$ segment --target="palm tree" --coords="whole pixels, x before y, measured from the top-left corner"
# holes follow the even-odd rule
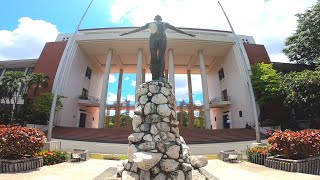
[[[48,87],[48,83],[47,81],[49,80],[49,76],[45,75],[47,74],[39,73],[34,73],[30,75],[30,82],[29,80],[28,85],[29,87],[33,86],[34,87],[33,98],[31,99],[34,99],[37,93],[41,87],[47,88]]]
[[[3,86],[7,89],[7,99],[9,100],[10,106],[10,107],[13,105],[11,118],[10,121],[12,120],[13,113],[16,108],[17,103],[19,96],[20,89],[26,85],[26,77],[24,73],[25,72],[6,72],[5,76],[1,79],[1,82]],[[12,105],[12,99],[14,103]]]

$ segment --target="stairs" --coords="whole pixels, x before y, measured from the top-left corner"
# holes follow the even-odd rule
[[[53,138],[62,139],[82,141],[100,142],[111,143],[123,143],[127,144],[128,142],[127,138],[134,131],[129,127],[112,128],[104,129],[82,128],[65,127],[61,127],[57,126],[53,130]],[[255,133],[254,129],[220,129],[216,130],[206,129],[202,129],[180,128],[180,135],[182,135],[185,140],[187,144],[198,143],[210,143],[227,142],[242,141],[255,140]]]

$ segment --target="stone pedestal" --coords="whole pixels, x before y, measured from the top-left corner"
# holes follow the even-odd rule
[[[142,179],[146,180],[153,179],[163,180],[168,179],[177,179],[181,180],[188,179],[203,179],[207,178],[198,169],[208,164],[207,159],[203,156],[189,156],[189,148],[186,144],[182,136],[179,135],[179,130],[178,126],[179,122],[176,115],[176,108],[175,97],[172,90],[172,86],[168,82],[158,81],[151,81],[142,84],[136,93],[138,103],[137,101],[132,124],[134,133],[129,136],[128,159],[123,165],[118,167],[118,175],[122,177],[122,179]]]

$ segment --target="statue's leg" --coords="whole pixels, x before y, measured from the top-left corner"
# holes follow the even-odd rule
[[[149,42],[150,50],[151,57],[150,68],[152,76],[152,80],[158,80],[159,78],[159,66],[158,62],[159,63],[157,55],[158,47],[159,44],[157,40],[153,38],[150,38],[150,44]]]
[[[166,38],[162,38],[159,43],[160,43],[159,46],[159,71],[160,69],[159,74],[159,76],[162,78],[164,78],[165,62],[165,55],[167,43],[167,39]]]

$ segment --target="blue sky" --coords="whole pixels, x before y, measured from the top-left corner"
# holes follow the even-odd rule
[[[91,0],[3,0],[0,4],[0,60],[6,60],[26,58],[38,58],[45,43],[55,40],[56,36],[60,33],[73,33],[90,1]],[[228,25],[216,0],[103,0],[94,0],[94,1],[83,22],[81,29],[94,28],[136,26],[140,26],[151,21],[156,14],[160,14],[164,20],[177,27],[185,27],[202,28],[224,30],[229,30]],[[220,0],[229,17],[237,34],[241,34],[253,36],[256,43],[265,45],[272,61],[288,62],[287,58],[282,52],[285,38],[291,35],[294,31],[296,27],[296,19],[295,14],[304,12],[308,8],[315,4],[317,0],[243,0],[239,1],[231,0]],[[176,77],[176,84],[179,95],[178,99],[187,99],[187,85],[186,75],[180,75]],[[135,75],[126,74],[123,76],[129,80],[122,80],[125,83],[122,94],[122,99],[131,98],[134,93],[134,89],[130,85],[135,79]],[[117,89],[117,73],[110,78],[109,92],[114,93],[108,95],[109,99],[113,99]],[[193,84],[195,100],[202,100],[201,87],[199,84]],[[199,76],[193,76],[193,82],[201,82]]]

